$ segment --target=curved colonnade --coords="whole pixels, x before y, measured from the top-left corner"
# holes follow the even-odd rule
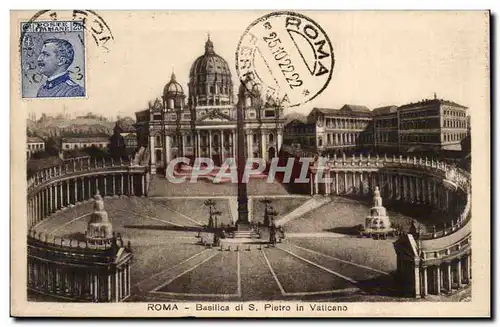
[[[450,217],[449,221],[431,226],[427,226],[427,230],[401,236],[394,244],[397,256],[397,275],[405,294],[418,297],[433,294],[451,293],[454,289],[458,289],[471,282],[471,195],[470,174],[458,168],[450,166],[442,162],[413,157],[354,157],[329,159],[321,166],[316,162],[311,169],[310,188],[311,195],[317,194],[356,195],[372,195],[375,187],[379,186],[381,195],[385,200],[396,201],[410,205],[421,204],[428,205]]]
[[[65,160],[63,166],[53,167],[39,171],[28,179],[27,206],[28,227],[29,231],[27,238],[28,248],[28,271],[27,282],[29,291],[71,301],[100,302],[116,302],[125,300],[130,294],[130,262],[132,255],[130,248],[130,243],[126,244],[120,235],[113,235],[113,238],[103,244],[90,244],[83,240],[56,238],[36,231],[36,225],[56,212],[89,200],[97,193],[104,197],[121,195],[134,196],[142,196],[147,194],[148,173],[146,167],[130,165],[130,161],[91,160],[87,157]]]

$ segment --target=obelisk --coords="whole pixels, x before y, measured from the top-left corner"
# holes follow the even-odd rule
[[[238,230],[244,230],[249,228],[248,211],[248,202],[247,185],[243,180],[244,172],[246,164],[245,147],[244,113],[245,109],[245,97],[246,89],[245,85],[241,83],[238,94],[238,100],[236,108],[237,114],[237,150],[236,150],[238,186],[238,215],[237,226]]]

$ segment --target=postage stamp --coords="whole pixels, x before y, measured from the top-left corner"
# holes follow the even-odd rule
[[[82,21],[32,21],[21,24],[22,37],[21,46],[22,98],[63,98],[82,97],[86,96],[85,87],[85,36]]]
[[[311,317],[490,317],[490,153],[489,51],[490,15],[489,11],[272,11],[138,11],[11,11],[11,182],[11,314],[15,316],[94,317]]]
[[[332,43],[320,25],[305,15],[293,12],[273,12],[257,19],[246,29],[240,40],[236,53],[236,67],[238,75],[249,91],[259,94],[265,98],[279,102],[290,107],[294,107],[312,100],[320,94],[328,85],[332,77],[335,61]]]

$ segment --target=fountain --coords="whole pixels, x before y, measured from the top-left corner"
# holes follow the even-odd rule
[[[395,228],[391,227],[391,223],[385,207],[383,207],[379,188],[378,185],[375,189],[373,199],[373,207],[369,209],[369,213],[365,220],[365,224],[364,228],[361,232],[362,236],[380,237],[385,238],[389,234],[395,235]]]

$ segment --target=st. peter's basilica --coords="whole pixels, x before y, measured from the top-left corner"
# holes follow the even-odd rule
[[[236,152],[236,130],[237,126],[236,105],[231,71],[226,60],[216,54],[212,41],[208,38],[205,44],[205,52],[193,62],[189,74],[188,95],[184,94],[184,89],[176,80],[176,75],[172,73],[170,80],[164,87],[161,99],[156,99],[148,109],[136,113],[136,124],[139,144],[150,150],[151,173],[155,173],[157,168],[164,168],[173,159],[181,156],[190,158],[203,157],[213,158],[215,165],[220,165],[227,158],[233,157]],[[261,158],[268,160],[277,156],[283,140],[283,107],[263,105],[261,99],[245,94],[244,113],[245,149],[247,158]]]

